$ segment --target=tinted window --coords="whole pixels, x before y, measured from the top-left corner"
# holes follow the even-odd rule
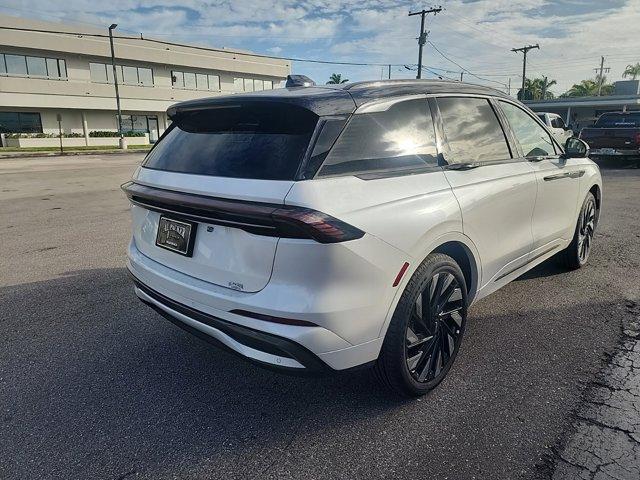
[[[437,156],[434,129],[427,99],[418,99],[394,104],[387,111],[359,114],[353,116],[329,153],[318,175],[356,174],[370,172],[409,170],[437,165]]]
[[[58,64],[60,76],[62,78],[66,78],[67,76],[66,64],[65,60],[61,59],[58,59]]]
[[[611,114],[603,114],[597,121],[595,125],[597,127],[603,127],[607,128],[618,127],[640,127],[640,113],[625,114],[621,113],[615,113]]]
[[[5,54],[5,56],[7,71],[9,74],[18,75],[27,75],[26,61],[25,57],[20,55],[15,55]]]
[[[565,126],[565,124],[562,118],[560,117],[553,117],[551,120],[551,126],[555,128],[564,128]]]
[[[42,128],[40,115],[39,113],[23,112],[0,112],[0,132],[5,133],[42,133]]]
[[[137,68],[135,67],[125,66],[123,67],[124,83],[134,85],[138,84],[139,80],[138,81]]]
[[[47,71],[46,62],[45,58],[37,57],[26,57],[27,64],[28,70],[28,74],[31,76],[36,76],[47,77]]]
[[[97,63],[90,63],[90,77],[92,82],[105,83],[107,82],[107,73],[105,64]]]
[[[169,131],[150,152],[144,163],[144,167],[177,172],[226,177],[279,180],[293,180],[307,148],[318,118],[308,110],[286,105],[259,105],[248,103],[229,107],[185,113],[175,119]]]
[[[445,97],[437,99],[442,119],[444,131],[449,149],[445,156],[448,163],[468,163],[509,159],[511,155],[502,129],[494,112],[488,100],[477,98],[455,97]]]
[[[153,84],[153,74],[151,69],[147,68],[138,68],[138,73],[139,83],[144,86],[152,86]]]
[[[525,157],[553,155],[556,153],[550,136],[545,129],[536,122],[530,115],[520,108],[512,104],[500,101],[500,104],[508,120],[512,130],[522,149]]]
[[[185,72],[184,75],[184,87],[188,89],[196,89],[196,78],[195,73]]]
[[[183,72],[177,71],[173,71],[172,74],[172,81],[174,86],[176,87],[183,88],[184,86],[184,76]]]
[[[215,75],[208,75],[208,79],[209,89],[212,90],[220,90],[220,81],[219,76]]]
[[[208,82],[207,75],[205,74],[197,73],[196,76],[196,81],[197,89],[202,90],[206,90],[210,87],[208,87]]]

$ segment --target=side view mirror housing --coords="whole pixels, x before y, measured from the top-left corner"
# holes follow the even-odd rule
[[[589,153],[589,147],[587,143],[580,139],[576,137],[570,137],[565,143],[563,158],[583,158],[588,157]]]

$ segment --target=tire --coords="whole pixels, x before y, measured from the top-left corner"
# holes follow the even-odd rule
[[[418,268],[409,281],[394,312],[382,346],[380,355],[374,367],[375,373],[382,383],[396,393],[408,397],[422,396],[437,386],[448,373],[456,357],[460,347],[466,324],[468,302],[466,285],[464,276],[458,264],[449,256],[439,253],[429,255]]]
[[[572,241],[568,247],[560,253],[560,258],[561,262],[567,269],[574,270],[583,267],[588,261],[592,245],[596,222],[597,210],[595,198],[590,191],[584,201],[578,219]]]

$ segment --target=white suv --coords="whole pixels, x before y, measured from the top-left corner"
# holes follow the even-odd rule
[[[555,254],[561,254],[569,268],[579,268],[587,262],[601,205],[601,178],[584,142],[572,137],[563,150],[536,116],[522,104],[495,90],[456,82],[428,81],[387,81],[316,87],[299,87],[183,102],[168,109],[172,124],[123,189],[132,203],[133,236],[128,253],[128,265],[139,298],[182,328],[260,364],[292,372],[328,372],[372,365],[384,383],[403,395],[422,395],[438,384],[449,371],[461,344],[469,306]]]

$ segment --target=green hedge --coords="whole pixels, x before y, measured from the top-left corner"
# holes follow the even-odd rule
[[[13,139],[22,138],[59,138],[60,134],[36,133],[8,133],[10,134],[5,134],[5,138]],[[81,138],[85,136],[80,133],[63,133],[62,136],[64,138]]]
[[[90,131],[89,134],[90,137],[118,137],[121,135],[117,132],[111,131]],[[144,137],[146,133],[142,132],[128,131],[122,134],[126,137]]]

